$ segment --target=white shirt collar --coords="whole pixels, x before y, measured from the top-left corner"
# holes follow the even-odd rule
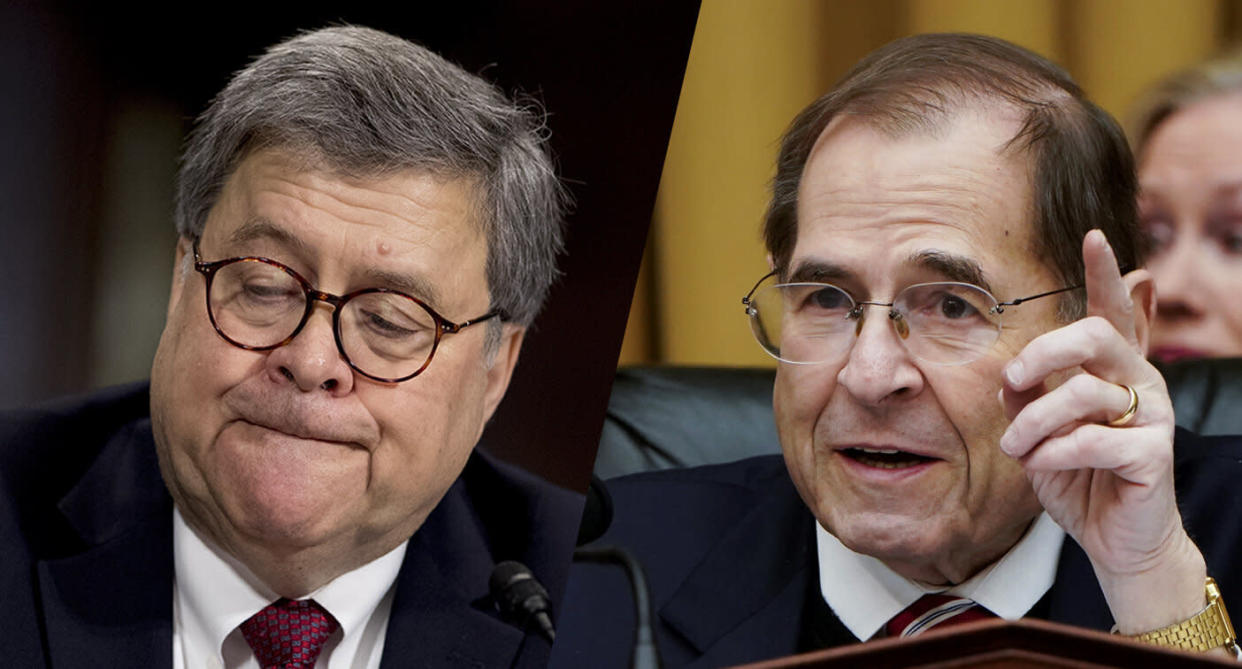
[[[821,592],[826,602],[841,621],[858,639],[868,640],[881,630],[887,621],[924,595],[933,592],[946,592],[943,588],[925,585],[901,576],[873,557],[857,553],[847,548],[834,536],[817,524],[816,535]],[[949,594],[971,599],[1001,618],[1012,620],[1024,616],[1050,588],[1053,582],[1065,533],[1046,513],[1041,513],[1020,541],[996,562],[964,582],[948,590]]]
[[[258,666],[237,626],[279,597],[233,557],[203,539],[184,520],[179,510],[175,509],[173,539],[175,575],[174,596],[174,647],[180,647],[175,664],[182,668]],[[335,579],[309,595],[337,620],[341,627],[328,641],[317,667],[377,666],[390,611],[393,587],[405,554],[408,540],[388,553]],[[362,656],[360,664],[352,662],[360,652]]]

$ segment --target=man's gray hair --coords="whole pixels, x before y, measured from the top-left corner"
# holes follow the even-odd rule
[[[898,39],[865,56],[833,89],[803,110],[783,136],[763,234],[777,271],[786,272],[796,242],[798,193],[804,168],[820,135],[835,117],[849,115],[895,137],[914,132],[928,132],[972,105],[1008,105],[1023,115],[1021,128],[1006,148],[1024,151],[1029,160],[1034,202],[1033,221],[1034,254],[1068,287],[1085,282],[1081,248],[1085,233],[1096,227],[1105,233],[1124,272],[1140,267],[1147,254],[1146,238],[1137,222],[1135,165],[1122,130],[1110,116],[1090,101],[1064,70],[1037,54],[994,37],[965,34],[923,34]],[[1064,294],[1058,313],[1063,322],[1086,316],[1085,291]]]
[[[179,235],[197,241],[227,178],[248,154],[263,148],[281,146],[347,177],[380,177],[412,168],[440,176],[473,180],[480,200],[475,206],[488,246],[486,272],[492,308],[502,310],[513,323],[530,325],[557,274],[555,259],[562,248],[566,199],[546,147],[547,134],[540,109],[535,103],[516,104],[491,84],[412,42],[373,29],[348,26],[309,31],[276,45],[234,76],[200,117],[184,152],[177,188],[176,223]]]

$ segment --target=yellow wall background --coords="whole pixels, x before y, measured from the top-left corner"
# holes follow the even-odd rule
[[[666,159],[646,252],[620,360],[620,364],[773,365],[752,339],[740,299],[767,268],[759,230],[780,135],[797,111],[829,89],[861,56],[895,38],[921,32],[960,31],[994,34],[1034,50],[1063,65],[1098,104],[1121,119],[1137,94],[1159,77],[1217,53],[1242,38],[1242,0],[703,0]]]

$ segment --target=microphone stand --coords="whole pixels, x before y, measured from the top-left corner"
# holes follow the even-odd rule
[[[626,550],[618,547],[604,546],[596,548],[579,548],[574,553],[574,560],[578,561],[620,565],[626,570],[635,604],[636,622],[635,637],[631,659],[631,669],[660,669],[661,663],[651,624],[652,614],[649,591],[644,570],[637,560]]]

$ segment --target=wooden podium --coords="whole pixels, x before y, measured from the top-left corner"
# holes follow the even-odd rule
[[[886,639],[745,665],[749,669],[887,668],[891,667],[1044,669],[1070,667],[1081,669],[1107,667],[1239,667],[1238,663],[1227,658],[1182,652],[1144,644],[1114,635],[1045,621],[1024,619],[1019,621],[989,620],[955,626],[939,631],[933,629],[917,637],[905,639]]]

